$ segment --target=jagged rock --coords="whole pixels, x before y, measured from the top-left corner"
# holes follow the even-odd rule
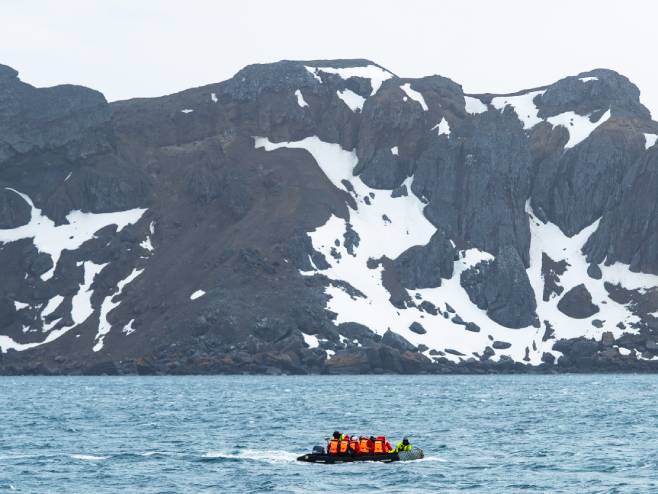
[[[585,319],[599,312],[599,307],[592,303],[591,295],[583,283],[568,291],[560,300],[557,306],[560,311],[570,317],[578,319]]]
[[[12,191],[0,187],[0,229],[6,229],[15,228],[27,224],[30,219],[30,207],[19,195]]]
[[[559,285],[561,275],[563,275],[567,268],[567,262],[564,260],[557,262],[550,258],[546,253],[542,253],[542,276],[544,281],[543,300],[546,301],[550,300],[551,296],[554,294],[560,296],[565,289]]]
[[[384,334],[381,340],[382,344],[390,346],[398,349],[402,351],[409,351],[413,352],[416,351],[416,347],[409,342],[400,335],[393,332],[389,329]]]
[[[599,280],[602,279],[602,272],[598,264],[589,264],[587,271],[587,274],[593,279]]]
[[[412,247],[400,255],[394,262],[395,268],[399,275],[401,284],[408,289],[434,288],[441,285],[441,278],[450,279],[453,273],[453,263],[456,252],[450,241],[441,230],[437,230],[426,245]]]
[[[510,348],[512,346],[511,343],[496,340],[496,341],[493,342],[491,346],[495,349],[499,350],[506,349]]]
[[[611,347],[614,343],[615,341],[613,333],[609,331],[604,331],[601,338],[601,343],[603,347]]]
[[[419,304],[419,309],[424,311],[432,315],[436,315],[440,313],[439,309],[433,304],[430,302],[425,300]]]
[[[522,262],[515,248],[511,246],[504,246],[493,262],[483,262],[465,271],[461,275],[460,281],[472,301],[481,309],[486,310],[490,318],[502,325],[512,328],[521,328],[532,324],[536,316],[535,312],[536,304],[533,291]]]
[[[477,324],[470,322],[469,322],[465,324],[465,328],[467,331],[474,332],[480,332],[480,328]]]
[[[413,322],[409,327],[409,329],[413,332],[421,335],[427,333],[426,329],[419,323],[417,322]]]

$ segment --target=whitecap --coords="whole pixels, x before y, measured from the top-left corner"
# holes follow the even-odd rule
[[[91,455],[77,454],[73,454],[69,456],[74,459],[86,461],[100,461],[105,460],[109,458],[109,456],[99,456]]]

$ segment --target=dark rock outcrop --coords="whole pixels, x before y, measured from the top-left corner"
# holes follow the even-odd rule
[[[576,319],[585,319],[595,314],[599,311],[599,307],[592,303],[591,295],[583,283],[567,291],[558,303],[558,309],[565,314]]]
[[[529,281],[521,259],[515,248],[511,246],[504,246],[499,252],[494,261],[482,262],[462,273],[460,281],[472,302],[482,309],[487,311],[489,317],[500,324],[512,328],[519,328],[531,325],[536,316],[535,311],[536,307],[535,296]]]

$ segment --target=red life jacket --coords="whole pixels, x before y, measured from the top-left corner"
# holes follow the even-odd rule
[[[359,442],[356,440],[350,440],[350,449],[355,452],[357,452],[359,447]]]
[[[327,451],[328,454],[338,454],[339,450],[339,445],[340,441],[338,439],[332,438],[329,442],[328,444]]]

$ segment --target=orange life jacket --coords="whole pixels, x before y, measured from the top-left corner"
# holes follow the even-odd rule
[[[357,440],[350,440],[350,449],[355,452],[357,452],[359,447],[359,444]]]
[[[361,437],[359,442],[358,449],[359,454],[369,454],[370,452],[370,447],[369,443],[370,443],[369,439],[365,437]]]
[[[374,441],[374,454],[380,454],[385,452],[384,449],[384,441],[378,438]]]
[[[344,439],[339,442],[339,453],[342,454],[347,454],[348,452],[349,445],[349,441],[348,439]]]
[[[339,444],[340,440],[334,438],[329,441],[329,443],[327,449],[327,453],[330,454],[338,454],[339,448]]]

